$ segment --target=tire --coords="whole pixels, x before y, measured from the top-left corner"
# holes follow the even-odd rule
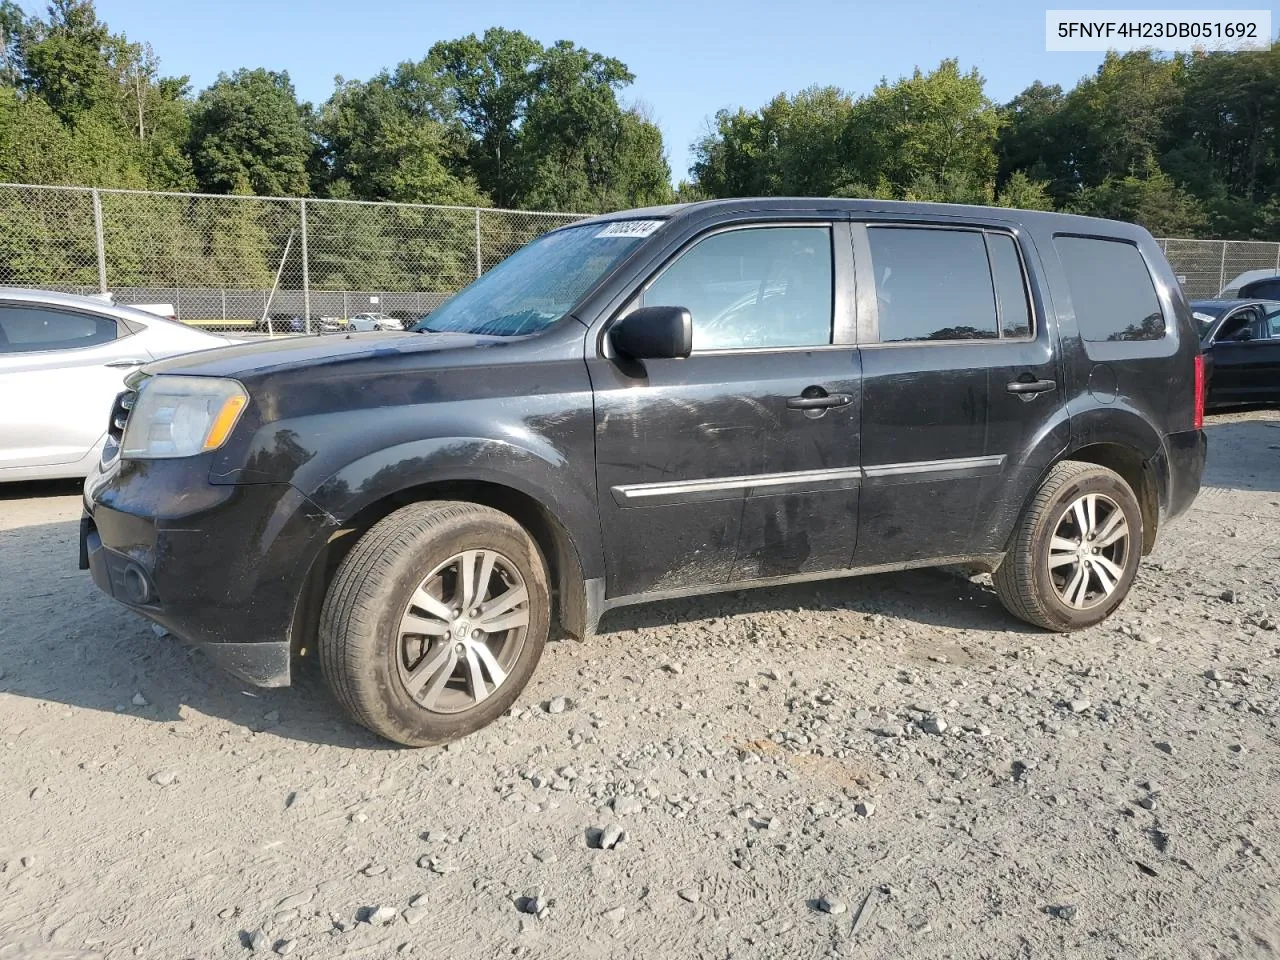
[[[1064,461],[1054,466],[1020,519],[1006,555],[992,577],[1000,601],[1011,614],[1027,622],[1059,633],[1078,630],[1100,623],[1124,601],[1136,576],[1143,540],[1142,513],[1133,491],[1122,477],[1110,469],[1086,462]],[[1125,531],[1122,555],[1119,540],[1111,541],[1123,525]]]
[[[549,628],[550,598],[546,568],[536,544],[519,524],[498,510],[466,502],[432,501],[409,505],[387,516],[363,535],[340,564],[326,594],[319,625],[318,648],[322,670],[337,700],[355,720],[384,738],[410,747],[443,744],[478,730],[506,711],[524,689],[542,654]],[[453,615],[468,588],[463,565],[471,569],[475,608]],[[507,608],[519,594],[523,586],[525,600]],[[505,627],[524,618],[524,626]]]

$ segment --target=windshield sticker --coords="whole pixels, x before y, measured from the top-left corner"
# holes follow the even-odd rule
[[[660,220],[625,220],[612,222],[595,234],[595,238],[612,237],[644,238],[649,236],[662,226],[664,221]]]

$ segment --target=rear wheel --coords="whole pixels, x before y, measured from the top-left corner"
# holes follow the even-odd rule
[[[338,700],[359,722],[387,739],[413,747],[442,743],[473,732],[502,714],[519,695],[539,661],[548,630],[550,599],[545,565],[533,540],[511,517],[490,508],[470,503],[441,501],[409,505],[388,516],[366,533],[343,560],[328,591],[321,616],[318,643],[322,668]]]
[[[1136,575],[1143,537],[1141,510],[1133,491],[1122,477],[1103,466],[1066,460],[1053,468],[1019,523],[1010,548],[992,579],[1003,605],[1017,617],[1050,630],[1069,631],[1092,626],[1109,616],[1125,599]]]

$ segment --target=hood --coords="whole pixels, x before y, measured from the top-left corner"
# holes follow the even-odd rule
[[[143,368],[145,374],[173,374],[243,379],[295,369],[320,366],[383,355],[419,354],[487,346],[510,341],[510,338],[444,333],[369,332],[335,335],[287,337],[283,339],[240,342],[216,349],[152,362]]]

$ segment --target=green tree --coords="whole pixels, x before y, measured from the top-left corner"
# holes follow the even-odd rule
[[[240,69],[230,75],[220,74],[216,82],[200,94],[193,107],[190,131],[190,146],[195,176],[202,190],[215,193],[250,192],[265,195],[302,196],[309,192],[307,168],[312,146],[304,120],[306,115],[287,73],[262,69]]]
[[[523,187],[520,127],[541,84],[538,68],[545,51],[542,45],[522,32],[490,27],[480,38],[475,35],[435,44],[424,62],[410,67],[426,81],[425,87],[435,95],[441,115],[457,119],[469,137],[466,153],[472,172],[500,207],[519,203]]]
[[[917,69],[911,77],[878,85],[871,95],[857,102],[850,118],[850,141],[853,148],[856,178],[885,179],[901,196],[922,180],[949,185],[946,192],[974,197],[988,194],[996,174],[995,144],[1002,117],[984,92],[984,81],[975,69],[963,74],[956,60],[945,60],[929,74]]]
[[[1062,110],[1067,97],[1059,85],[1045,85],[1037,80],[1016,96],[1002,108],[1003,124],[997,143],[998,167],[998,181],[1002,186],[1013,176],[1020,173],[1029,178],[1058,186],[1064,196],[1073,190],[1070,158],[1072,145],[1062,118]]]
[[[520,32],[492,28],[481,37],[473,36],[435,45],[421,64],[401,66],[396,76],[412,76],[424,102],[446,126],[460,128],[465,138],[464,159],[481,187],[498,205],[591,211],[663,201],[670,197],[669,175],[659,130],[643,110],[621,106],[617,94],[635,79],[623,63],[561,40],[548,48]]]
[[[370,81],[342,81],[318,114],[315,127],[323,144],[328,191],[332,197],[459,205],[482,204],[487,201],[466,171],[464,139],[437,119],[435,108],[421,103],[406,69],[393,74],[384,72]]]
[[[1048,181],[1048,191],[1057,203],[1065,203],[1086,188],[1098,186],[1106,179],[1124,179],[1132,169],[1142,169],[1151,161],[1158,161],[1168,140],[1167,129],[1180,101],[1183,82],[1183,61],[1161,57],[1147,50],[1122,54],[1108,53],[1094,75],[1084,78],[1064,96],[1059,88],[1034,83],[1003,108],[1008,123],[1000,142],[1000,181],[1021,168],[1030,178]]]
[[[1107,177],[1098,186],[1084,188],[1070,206],[1071,212],[1133,222],[1143,226],[1156,236],[1196,236],[1206,225],[1207,219],[1204,207],[1198,200],[1177,184],[1150,160],[1139,173],[1132,172],[1122,177]]]
[[[718,112],[715,129],[695,144],[692,173],[697,185],[717,196],[740,196],[766,194],[823,195],[834,193],[860,174],[849,171],[853,100],[836,87],[811,87],[792,96],[780,94],[758,111]]]
[[[0,85],[17,86],[24,76],[23,48],[24,40],[29,31],[28,22],[21,8],[12,0],[0,0]]]
[[[999,190],[994,201],[996,206],[1029,210],[1054,210],[1054,202],[1048,191],[1048,185],[1045,181],[1033,180],[1022,170],[1016,170],[1006,180]]]
[[[1002,118],[984,93],[984,82],[975,70],[963,74],[954,60],[945,60],[933,71],[879,84],[870,95],[857,99],[834,87],[812,87],[793,96],[779,95],[758,111],[719,112],[713,129],[695,144],[692,172],[696,185],[716,196],[771,195],[820,195],[930,198],[958,202],[989,201],[996,173],[995,142]]]
[[[43,99],[63,122],[75,123],[85,114],[100,108],[114,109],[113,59],[121,52],[122,43],[111,35],[106,25],[98,20],[91,0],[55,0],[49,7],[47,21],[34,19],[28,23],[25,35],[21,39],[25,86]]]

